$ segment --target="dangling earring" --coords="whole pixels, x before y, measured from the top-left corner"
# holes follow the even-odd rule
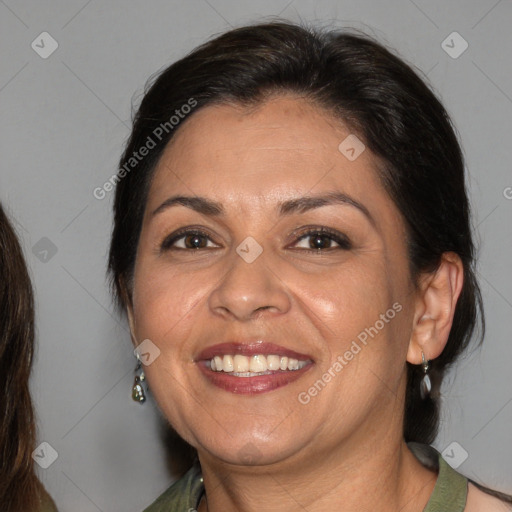
[[[132,399],[139,403],[145,403],[146,399],[145,393],[142,384],[145,380],[145,375],[143,369],[139,375],[135,375],[134,382],[132,389]],[[138,361],[135,370],[136,373],[141,367],[142,365],[138,352],[137,355],[137,359]]]
[[[432,387],[430,378],[428,374],[429,366],[429,361],[425,359],[424,353],[422,351],[422,366],[424,374],[420,384],[420,389],[421,397],[424,401],[429,395]]]

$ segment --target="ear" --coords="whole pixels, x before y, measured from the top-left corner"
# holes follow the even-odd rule
[[[456,305],[462,289],[464,271],[462,262],[459,256],[451,251],[443,254],[440,265],[435,273],[425,275],[421,278],[416,298],[413,326],[407,354],[407,361],[413,364],[422,364],[422,351],[428,361],[434,359],[441,354],[447,342],[452,325]]]

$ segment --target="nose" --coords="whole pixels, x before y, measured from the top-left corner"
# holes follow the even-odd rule
[[[212,312],[227,319],[236,319],[240,321],[247,321],[257,318],[263,314],[276,316],[287,312],[290,307],[290,298],[283,281],[278,274],[277,269],[270,268],[265,260],[264,253],[251,263],[247,263],[235,252],[226,271],[217,286],[209,296],[209,306]]]

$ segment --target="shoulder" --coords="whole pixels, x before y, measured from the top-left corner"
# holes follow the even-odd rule
[[[469,481],[468,486],[467,503],[464,512],[512,512],[512,503],[507,503],[483,491]]]
[[[41,490],[40,502],[41,502],[40,512],[58,512],[58,510],[55,503],[51,497],[48,493],[43,487]]]
[[[142,512],[181,512],[184,510],[195,510],[204,489],[203,481],[199,465],[193,465],[190,469],[184,476],[173,484],[155,501]]]

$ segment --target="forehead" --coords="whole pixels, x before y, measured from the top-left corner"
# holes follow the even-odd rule
[[[148,200],[148,209],[155,207],[171,193],[184,193],[191,195],[209,196],[220,201],[238,203],[239,208],[254,208],[256,204],[271,203],[308,193],[337,190],[374,202],[378,196],[389,203],[389,199],[378,179],[376,171],[377,159],[365,148],[356,159],[349,159],[344,151],[347,139],[352,147],[358,140],[345,124],[325,110],[302,98],[285,96],[272,98],[254,107],[226,104],[203,107],[184,122],[164,152],[156,169]],[[358,153],[363,146],[358,146],[354,147]]]

